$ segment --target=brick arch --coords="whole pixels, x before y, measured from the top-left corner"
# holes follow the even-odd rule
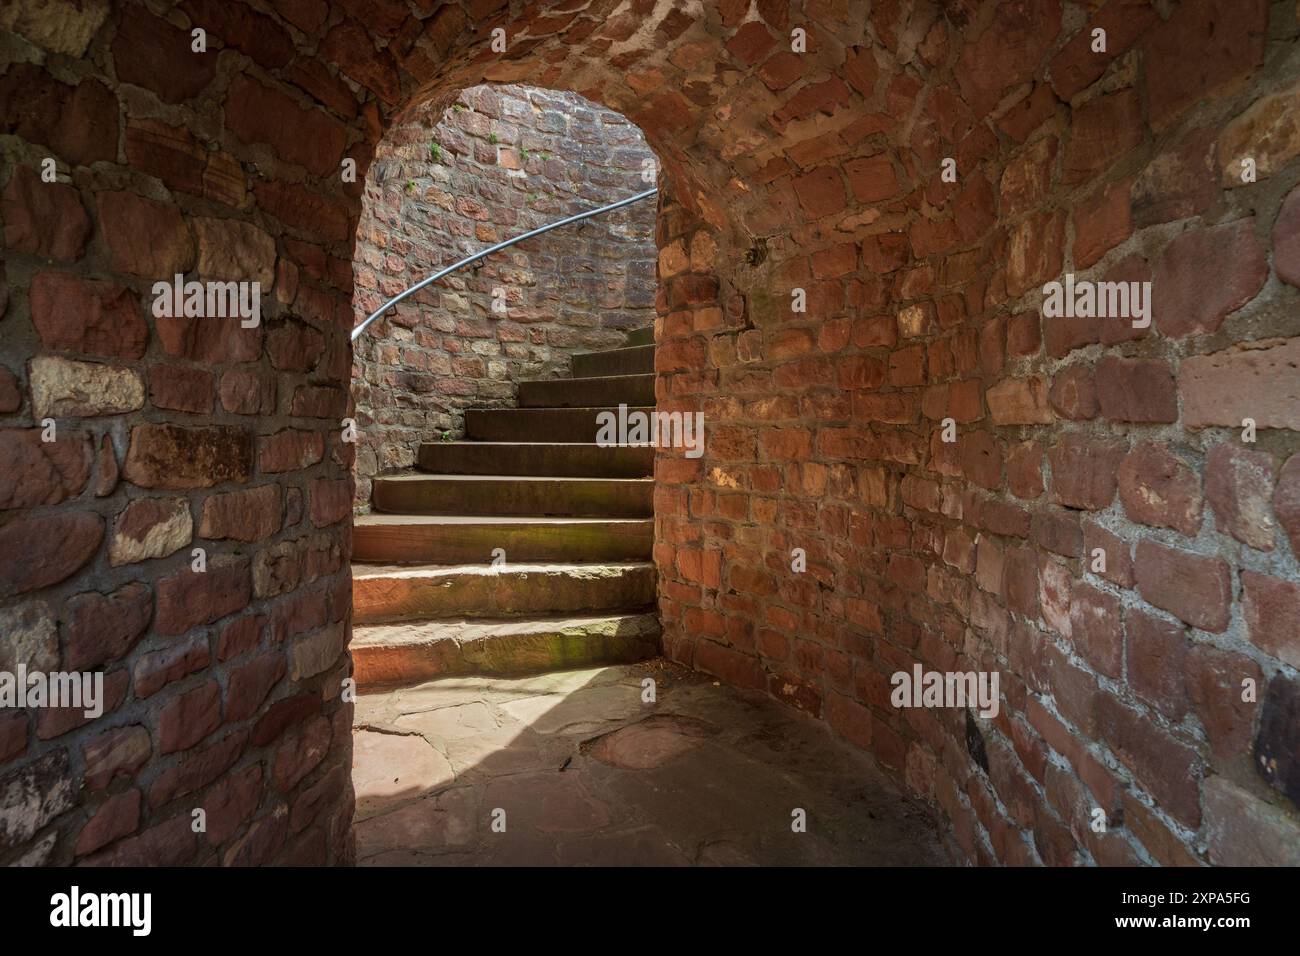
[[[1296,751],[1283,709],[1296,684],[1297,533],[1296,403],[1282,401],[1295,353],[1297,170],[1293,143],[1274,132],[1275,100],[1296,83],[1295,17],[1256,0],[1089,4],[1085,23],[1054,0],[688,5],[635,0],[543,4],[385,0],[80,4],[18,0],[0,18],[18,54],[0,77],[6,155],[0,367],[0,612],[25,664],[105,670],[109,705],[99,721],[49,711],[0,717],[0,862],[346,862],[350,857],[350,708],[335,692],[348,670],[350,449],[337,439],[348,386],[352,238],[372,147],[403,106],[487,79],[571,88],[635,121],[664,161],[658,384],[660,405],[704,409],[709,450],[700,462],[659,461],[656,548],[667,653],[734,684],[764,690],[826,721],[943,808],[964,851],[976,862],[1280,862],[1297,843],[1293,783],[1260,775],[1250,754]],[[1039,287],[1066,270],[1156,283],[1155,333],[1041,317]],[[177,271],[265,282],[260,329],[151,316],[150,284]],[[888,678],[916,661],[931,669],[1001,671],[1002,716],[977,724],[956,712],[891,708]],[[1260,683],[1259,704],[1241,708],[1223,695],[1244,676]],[[1098,804],[1123,823],[1098,836],[1079,822]],[[1246,149],[1257,152],[1258,182],[1245,185],[1235,164]],[[1263,436],[1252,446],[1235,439],[1248,413]],[[806,28],[809,54],[790,54],[786,37]],[[208,30],[209,53],[189,52],[193,26]],[[496,25],[511,41],[504,58],[486,46]],[[205,575],[190,572],[190,548],[207,549]],[[55,418],[59,440],[41,443],[38,421]],[[209,809],[207,834],[189,829],[196,806]],[[954,418],[961,440],[943,443],[937,424]],[[336,176],[343,158],[357,160],[356,185]],[[1109,31],[1104,55],[1089,49],[1095,25]],[[57,160],[59,183],[40,182],[43,159]],[[788,571],[793,548],[806,549],[808,571]],[[807,292],[808,312],[790,311],[791,289]]]

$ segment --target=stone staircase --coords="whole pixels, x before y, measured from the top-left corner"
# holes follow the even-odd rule
[[[629,333],[627,347],[573,356],[573,378],[521,382],[517,408],[467,410],[465,441],[424,443],[418,451],[418,472],[376,478],[372,494],[373,513],[355,520],[353,543],[354,638],[351,645],[359,687],[469,674],[504,675],[642,660],[659,652],[655,570],[652,561],[654,448],[597,447],[597,413],[623,404],[648,410],[654,406],[653,329]]]

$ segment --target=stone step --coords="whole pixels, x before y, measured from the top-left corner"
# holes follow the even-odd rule
[[[518,406],[522,408],[557,408],[617,406],[621,403],[631,406],[655,406],[655,376],[651,374],[637,375],[620,375],[584,378],[537,380],[520,382],[518,392]]]
[[[577,353],[573,355],[571,368],[573,377],[584,377],[641,374],[653,373],[655,348],[653,344],[648,344],[588,353]]]
[[[490,563],[495,549],[504,549],[506,562],[583,562],[648,560],[652,551],[653,518],[549,518],[545,517],[369,514],[355,518],[353,536],[353,559],[357,561],[398,564],[433,563],[445,565]]]
[[[352,565],[354,624],[372,624],[457,617],[496,618],[583,613],[646,608],[656,600],[656,570],[651,562],[605,563],[523,563],[494,567],[488,564],[430,566]]]
[[[518,442],[435,442],[420,445],[417,466],[425,471],[442,474],[509,475],[628,478],[648,477],[653,474],[655,449],[648,447],[599,447],[592,443]]]
[[[633,663],[659,654],[660,625],[656,614],[650,612],[591,616],[570,616],[499,620],[447,619],[397,624],[355,626],[350,647],[354,666],[353,675],[361,688],[455,676],[508,676],[602,665]]]
[[[373,483],[372,504],[379,511],[397,514],[653,517],[653,478],[615,478],[408,474],[376,478]]]
[[[646,326],[641,328],[630,331],[626,333],[626,345],[629,347],[654,345],[654,326]]]
[[[475,441],[517,442],[595,442],[598,432],[597,416],[602,412],[610,412],[618,416],[618,407],[588,407],[577,408],[468,409],[465,413],[466,438]],[[651,407],[629,407],[628,412],[639,411],[649,413],[655,410]]]

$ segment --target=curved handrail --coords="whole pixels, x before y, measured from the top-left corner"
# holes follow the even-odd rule
[[[422,280],[391,299],[370,315],[351,332],[351,340],[355,342],[368,327],[390,308],[444,276],[489,255],[527,239],[547,232],[553,229],[626,206],[656,194],[657,187],[610,204],[561,219],[499,243],[463,259]]]

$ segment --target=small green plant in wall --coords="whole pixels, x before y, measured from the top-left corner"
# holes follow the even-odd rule
[[[408,180],[406,183],[405,188],[408,193],[413,192],[415,188],[415,184],[413,180]]]
[[[430,145],[430,158],[436,163],[441,162],[442,154],[440,145],[436,142],[432,142]]]
[[[495,145],[499,144],[499,138],[495,132],[490,133],[488,139],[490,144]]]

